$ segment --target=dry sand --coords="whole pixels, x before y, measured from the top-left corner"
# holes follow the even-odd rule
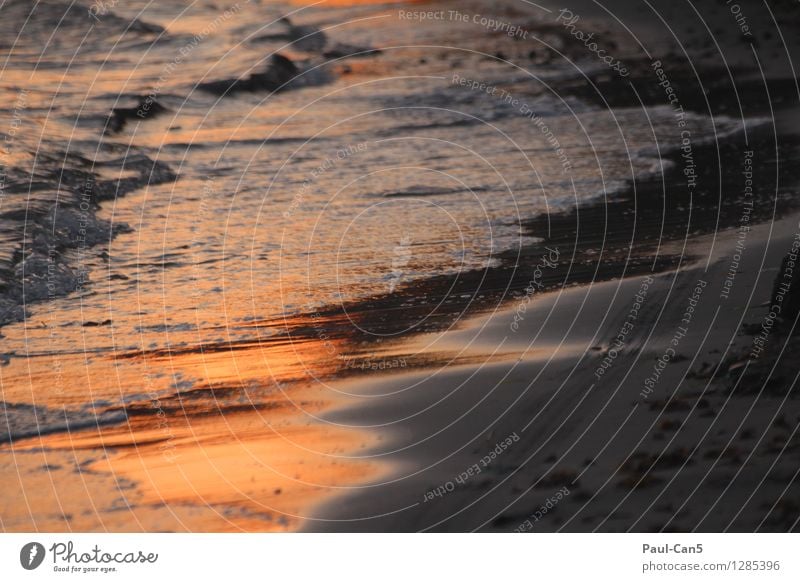
[[[534,530],[731,530],[784,529],[793,525],[784,514],[799,492],[794,481],[800,454],[796,433],[800,412],[798,401],[775,394],[729,394],[736,381],[724,370],[712,381],[696,373],[749,352],[753,336],[741,333],[743,326],[763,322],[781,261],[800,232],[797,215],[753,229],[728,299],[720,299],[736,239],[732,231],[691,242],[698,259],[692,265],[655,277],[617,358],[599,379],[594,375],[637,300],[644,279],[640,277],[574,288],[537,297],[528,307],[517,333],[510,332],[517,307],[469,322],[458,330],[417,340],[454,351],[467,350],[484,354],[485,361],[479,365],[448,367],[376,381],[349,382],[345,389],[365,398],[361,405],[337,411],[328,420],[393,434],[391,441],[372,452],[396,468],[392,476],[321,509],[305,527],[314,530]],[[681,327],[686,329],[651,394],[642,396],[645,382]],[[699,280],[706,282],[693,313],[682,323]],[[514,434],[521,438],[485,463],[497,444]],[[496,363],[492,355],[497,350],[519,354],[514,362]],[[786,344],[786,336],[778,332],[768,339],[776,350]],[[547,508],[547,504],[565,486],[569,494]]]

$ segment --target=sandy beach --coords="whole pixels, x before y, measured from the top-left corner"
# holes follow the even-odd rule
[[[107,70],[55,71],[88,31],[82,14],[70,9],[55,43],[37,55],[40,39],[53,29],[52,15],[38,16],[8,51],[3,90],[10,100],[1,122],[22,127],[2,158],[7,206],[2,217],[0,322],[5,346],[0,371],[0,529],[7,531],[364,531],[377,532],[796,531],[800,522],[796,325],[800,312],[800,271],[794,265],[800,245],[800,93],[793,67],[799,18],[786,1],[764,10],[757,4],[653,7],[629,2],[470,3],[249,3],[231,8],[119,5],[90,29],[114,38],[119,61]],[[108,47],[94,39],[79,48],[98,60]],[[23,3],[11,3],[8,23],[27,15]],[[58,73],[67,89],[51,92]]]
[[[796,371],[790,357],[797,313],[791,274],[785,265],[797,252],[798,217],[779,195],[759,204],[741,192],[780,192],[763,167],[753,179],[753,159],[797,138],[777,119],[794,120],[792,109],[775,114],[747,83],[707,91],[702,104],[680,79],[682,104],[725,113],[738,108],[758,117],[768,113],[783,130],[747,134],[693,152],[716,200],[706,202],[678,181],[640,184],[630,198],[530,222],[529,229],[549,233],[544,243],[525,252],[519,262],[529,282],[522,295],[489,314],[466,320],[447,332],[422,335],[401,349],[414,354],[440,353],[440,362],[428,370],[345,384],[360,402],[331,413],[329,421],[394,435],[391,441],[371,452],[395,468],[391,476],[324,506],[305,526],[310,531],[793,531],[798,527]],[[670,73],[659,72],[661,86],[648,85],[633,65],[633,84],[644,87],[636,96],[639,102],[664,99],[660,91],[685,72],[674,66]],[[685,24],[676,33],[697,63],[711,67],[695,31]],[[614,80],[606,80],[596,92],[605,103],[633,104]],[[655,36],[653,62],[673,58],[668,39]],[[723,54],[742,56],[737,35],[718,39]],[[772,63],[766,69],[771,82],[783,84],[786,73]],[[547,261],[553,247],[571,259],[557,266]],[[714,155],[723,160],[725,176],[715,177]],[[589,5],[572,9],[575,14],[599,16]],[[693,74],[705,76],[700,65]]]
[[[696,238],[689,249],[697,259],[680,270],[651,277],[635,277],[542,294],[525,311],[517,332],[512,332],[516,307],[471,321],[456,331],[419,339],[418,348],[434,345],[447,353],[484,355],[479,365],[451,366],[376,382],[365,380],[347,386],[364,403],[331,413],[328,420],[394,434],[390,444],[371,453],[397,467],[391,477],[321,510],[308,529],[372,531],[782,531],[796,526],[788,491],[793,490],[797,450],[795,426],[800,412],[793,396],[794,367],[778,355],[793,342],[785,326],[770,337],[771,350],[748,365],[770,373],[776,385],[767,388],[759,374],[736,376],[752,349],[754,334],[742,330],[759,328],[766,315],[782,259],[799,237],[796,215],[751,230],[747,250],[728,300],[720,299],[736,237],[718,235],[714,254],[702,254],[710,248],[711,237]],[[497,448],[511,435],[520,437],[507,447]],[[619,345],[620,328],[628,331]]]

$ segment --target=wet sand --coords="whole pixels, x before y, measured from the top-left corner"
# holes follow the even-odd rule
[[[479,530],[516,531],[796,529],[797,406],[777,388],[769,399],[729,393],[742,358],[766,312],[778,269],[796,231],[797,138],[761,120],[742,132],[693,147],[700,188],[688,193],[679,150],[663,154],[675,167],[602,200],[583,200],[577,187],[575,205],[522,220],[522,230],[541,241],[502,253],[491,267],[401,283],[390,293],[324,306],[286,318],[247,320],[253,339],[226,338],[187,346],[118,349],[110,356],[65,348],[57,373],[15,357],[2,371],[4,400],[34,407],[7,412],[7,418],[28,418],[86,405],[83,395],[51,385],[86,386],[104,416],[66,413],[62,423],[50,420],[42,437],[25,433],[0,446],[3,494],[0,528],[10,531],[88,531]],[[686,111],[792,120],[792,110],[773,111],[773,104],[792,102],[794,86],[780,69],[771,74],[766,90],[755,69],[731,85],[712,56],[687,64],[669,53],[674,47],[661,49]],[[614,36],[633,73],[631,86],[603,72],[552,83],[556,92],[619,108],[665,103],[647,60],[620,37]],[[754,150],[758,182],[747,249],[728,299],[720,300],[743,211],[741,165],[748,150]],[[651,394],[641,396],[653,364],[668,349],[698,280],[707,281],[687,330]],[[554,59],[555,50],[539,51],[502,35],[481,34],[477,45],[496,58]],[[609,369],[595,377],[647,276],[654,277],[635,323]],[[569,58],[585,57],[585,48],[556,24],[530,23]],[[382,69],[370,61],[350,61],[335,72],[367,80]],[[776,361],[788,340],[777,332],[762,362]],[[508,88],[537,95],[544,91],[509,75]],[[103,311],[92,312],[87,336],[106,327]],[[123,390],[133,377],[146,379],[137,395]],[[727,46],[741,49],[739,35],[727,34]],[[182,375],[203,377],[206,382],[182,384]],[[421,52],[410,66],[416,72],[428,56]],[[702,64],[700,83],[692,64]]]
[[[319,424],[313,417],[332,403],[332,396],[317,390],[293,390],[291,396],[276,390],[273,401],[255,406],[243,403],[238,412],[228,407],[215,411],[204,404],[192,411],[187,400],[177,409],[164,402],[158,410],[139,417],[129,412],[128,422],[123,425],[61,433],[23,441],[13,447],[14,456],[3,455],[4,491],[2,513],[6,529],[26,531],[284,531],[298,528],[308,507],[337,492],[343,484],[355,485],[378,478],[383,470],[371,462],[348,458],[378,444],[380,437],[373,433]]]
[[[419,338],[419,345],[484,354],[485,361],[478,365],[439,368],[384,380],[349,383],[347,388],[366,398],[364,404],[332,413],[330,420],[354,426],[377,426],[394,436],[389,443],[372,451],[398,467],[390,479],[373,483],[373,488],[323,509],[306,526],[309,530],[404,531],[696,531],[784,531],[796,527],[797,430],[800,408],[794,394],[791,362],[778,357],[788,342],[785,333],[770,338],[772,363],[780,360],[786,372],[784,390],[757,398],[738,384],[731,371],[752,347],[753,335],[742,331],[764,319],[781,261],[800,232],[797,215],[751,230],[747,252],[728,300],[720,299],[735,239],[730,232],[717,237],[714,255],[706,255],[711,237],[698,238],[690,244],[698,259],[681,269],[648,278],[634,277],[542,294],[529,305],[516,333],[511,330],[517,308],[470,321],[455,331]],[[680,329],[686,328],[651,393],[646,381]],[[641,307],[621,349],[614,342],[644,286],[647,282]],[[498,363],[493,355],[499,349],[519,356],[511,363]],[[512,434],[520,438],[495,456],[492,451]],[[696,310],[684,321],[692,297],[697,295]],[[611,364],[601,375],[595,375],[611,352]],[[699,281],[705,282],[699,295],[695,291]],[[707,371],[720,366],[712,379]]]

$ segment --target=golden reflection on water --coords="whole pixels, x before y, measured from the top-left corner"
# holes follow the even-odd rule
[[[328,409],[345,405],[348,397],[327,387],[326,381],[357,372],[344,369],[343,360],[362,349],[332,330],[343,328],[335,316],[275,317],[304,310],[306,301],[331,300],[314,274],[275,268],[276,244],[300,257],[309,241],[298,234],[315,229],[315,215],[300,213],[276,225],[277,216],[311,169],[361,133],[373,131],[384,121],[357,117],[344,126],[335,122],[354,113],[346,98],[298,112],[296,99],[246,95],[231,101],[196,91],[198,81],[247,74],[269,51],[258,45],[248,45],[237,32],[243,21],[262,7],[250,5],[238,17],[225,21],[174,68],[175,57],[191,36],[202,32],[216,13],[205,11],[161,20],[172,39],[139,53],[135,39],[109,36],[98,50],[89,43],[85,55],[70,54],[69,37],[42,56],[35,36],[22,39],[2,77],[3,91],[15,100],[14,88],[24,87],[26,114],[15,148],[3,154],[7,166],[28,166],[44,135],[59,149],[73,142],[82,155],[119,158],[135,147],[181,171],[179,182],[147,186],[100,205],[102,219],[130,224],[133,231],[111,240],[105,257],[85,254],[91,283],[79,293],[34,306],[27,321],[2,329],[12,357],[0,369],[3,401],[31,407],[30,429],[38,426],[37,407],[76,425],[68,431],[49,420],[41,425],[51,432],[0,446],[0,529],[11,531],[265,531],[297,528],[311,507],[350,487],[374,480],[387,469],[378,463],[355,459],[377,443],[377,434],[330,425],[318,420]],[[294,150],[259,149],[266,141],[313,136],[322,126],[331,145],[322,151],[301,151],[295,157],[305,163],[270,193],[269,204],[259,207],[275,168],[261,162],[279,159]],[[99,135],[110,107],[128,107],[151,89],[167,104],[168,112],[143,124],[132,122],[120,133]],[[359,61],[331,65],[341,90],[392,73],[389,64]],[[247,163],[257,194],[240,201],[230,179],[212,180],[220,166],[242,170]],[[92,168],[98,179],[134,178],[138,173],[99,165]],[[371,249],[361,241],[358,248],[366,254],[392,253],[394,243]],[[310,104],[331,89],[311,87],[303,98]],[[331,271],[331,261],[323,257],[312,269]],[[316,7],[368,4],[335,0]],[[359,255],[349,267],[370,272]],[[78,123],[72,115],[79,108],[89,119]],[[246,209],[231,218],[230,208],[237,204]],[[85,34],[67,27],[59,35]],[[289,240],[280,241],[280,227],[289,232]],[[281,52],[295,59],[291,46]]]
[[[144,531],[268,531],[298,528],[309,507],[349,486],[378,478],[380,470],[372,463],[338,457],[359,452],[375,443],[375,436],[300,420],[296,413],[271,409],[268,420],[256,411],[185,419],[170,417],[167,428],[136,419],[126,426],[59,435],[28,441],[14,449],[14,466],[7,454],[0,455],[3,472],[3,519],[7,530],[71,531],[77,530]],[[35,513],[29,516],[24,497],[35,494]]]
[[[339,369],[339,361],[331,356],[331,349],[344,349],[344,340],[282,340],[260,344],[212,346],[169,353],[126,353],[117,355],[128,364],[114,370],[118,388],[140,382],[145,369],[169,369],[186,377],[203,378],[192,388],[173,396],[153,396],[128,404],[126,424],[43,436],[0,448],[3,522],[5,530],[121,530],[258,531],[283,530],[298,527],[310,507],[350,486],[376,479],[383,469],[374,463],[351,459],[377,443],[375,434],[327,425],[316,419],[328,408],[342,405],[345,398],[308,379],[329,377]],[[83,398],[81,394],[53,391],[53,379],[37,375],[12,380],[8,374],[25,374],[16,363],[4,371],[4,384],[18,391],[26,385],[32,393],[14,395],[15,400],[45,401],[53,407]],[[93,385],[107,389],[114,384],[102,378],[114,367],[114,358],[107,358],[106,366],[86,365],[79,356],[69,359],[59,372],[62,386],[82,387],[81,374],[94,373]],[[29,508],[24,498],[36,491],[36,510]]]

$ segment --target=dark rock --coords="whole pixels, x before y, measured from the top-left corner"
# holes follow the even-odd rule
[[[228,95],[240,92],[248,92],[267,91],[272,92],[285,89],[287,84],[295,78],[299,71],[295,64],[288,58],[279,54],[275,54],[271,56],[270,62],[265,71],[252,74],[248,77],[243,79],[229,79],[199,84],[198,89],[218,95]]]
[[[153,118],[168,111],[168,109],[162,105],[151,96],[140,97],[137,106],[133,107],[126,107],[114,108],[109,116],[105,131],[106,135],[117,133],[123,129],[129,120],[140,120]]]
[[[91,321],[87,321],[82,324],[83,327],[93,327],[106,326],[111,324],[112,320],[108,319],[101,322]]]
[[[295,25],[287,18],[282,18],[279,22],[286,29],[281,32],[272,32],[255,37],[251,42],[284,42],[291,45],[290,49],[308,52],[321,52],[327,43],[327,35],[316,27],[311,25]]]

